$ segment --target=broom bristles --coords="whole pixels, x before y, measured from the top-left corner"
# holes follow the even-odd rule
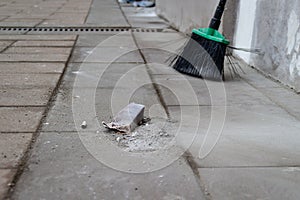
[[[207,39],[198,35],[193,33],[191,37],[187,42],[182,51],[171,60],[171,64],[173,68],[182,73],[202,78],[207,79],[213,80],[220,81],[224,80],[224,62],[226,50],[227,45]]]

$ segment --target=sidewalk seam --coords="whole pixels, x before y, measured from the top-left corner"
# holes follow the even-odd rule
[[[208,191],[203,181],[202,180],[200,173],[198,169],[199,167],[197,163],[195,161],[192,155],[189,151],[190,150],[186,150],[184,154],[182,156],[186,162],[187,164],[191,169],[195,177],[196,181],[198,184],[202,192],[206,199],[207,200],[212,200],[212,196],[211,195]]]

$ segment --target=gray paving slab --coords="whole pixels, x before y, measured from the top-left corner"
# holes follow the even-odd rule
[[[33,41],[17,41],[17,42],[13,44],[13,46],[24,47],[72,47],[74,43],[74,41],[52,41],[46,40],[48,41],[42,40],[35,40]]]
[[[67,48],[63,47],[64,48],[50,47],[52,48],[46,47],[12,47],[8,48],[2,53],[7,54],[43,54],[54,55],[60,57],[60,55],[65,55],[69,56],[71,52],[71,48]],[[42,59],[44,60],[43,57]]]
[[[31,89],[30,88],[24,89],[25,88],[17,89],[13,88],[1,89],[0,87],[0,96],[1,94],[0,102],[0,106],[46,106],[52,94],[53,90],[53,88],[43,87],[45,88],[41,88]]]
[[[57,73],[62,73],[65,67],[65,63],[40,63],[36,62],[32,63],[28,62],[9,62],[11,63],[4,62],[0,62],[0,68],[1,74],[31,74],[50,73],[52,74]]]
[[[170,66],[163,63],[147,63],[147,67],[148,66],[150,70],[152,75],[178,75],[179,73],[174,69]]]
[[[136,48],[128,47],[112,47],[94,48],[78,47],[80,48],[75,47],[72,56],[70,60],[72,62],[101,62],[108,63],[112,62],[116,63],[120,62],[127,63],[143,63],[143,60],[138,51]]]
[[[154,89],[151,84],[151,80],[146,71],[145,65],[133,64],[115,64],[91,63],[70,63],[63,80],[59,92],[56,103],[50,112],[43,130],[50,131],[57,131],[59,130],[72,131],[76,130],[74,125],[74,121],[72,113],[72,101],[80,101],[85,98],[87,94],[95,92],[96,98],[96,103],[95,108],[98,114],[98,121],[109,120],[113,117],[113,113],[111,109],[112,97],[113,94],[117,94],[121,96],[121,98],[117,97],[113,98],[117,105],[114,109],[114,114],[131,102],[141,103],[146,105],[146,114],[147,116],[152,105],[159,104],[158,98]],[[81,81],[80,86],[74,83],[76,77]],[[117,82],[123,79],[126,81],[126,84]],[[104,71],[101,78],[98,73]],[[72,94],[74,88],[76,89],[76,93]],[[105,67],[109,67],[106,70]],[[129,76],[127,80],[126,76]]]
[[[83,23],[86,17],[86,13],[82,12],[84,13],[79,13],[71,12],[73,13],[67,12],[56,12],[55,14],[49,17],[49,19],[56,19],[60,20],[61,23],[71,20],[78,20],[78,23]],[[47,21],[46,19],[45,21]]]
[[[0,52],[4,51],[7,47],[13,43],[13,41],[0,41]]]
[[[62,19],[54,19],[44,20],[40,25],[39,23],[38,27],[50,27],[48,26],[54,27],[69,26],[74,27],[72,26],[83,24],[85,19],[85,16],[81,16],[81,18],[74,18],[70,17]],[[66,15],[65,17],[67,17]]]
[[[7,190],[8,192],[9,187],[9,183],[11,183],[14,176],[16,172],[16,170],[12,169],[0,169],[0,199],[3,199],[5,197]]]
[[[207,188],[213,199],[218,200],[242,200],[265,199],[279,200],[283,199],[290,200],[300,199],[300,193],[298,187],[298,183],[300,179],[300,169],[297,167],[285,167],[281,168],[222,168],[198,169]]]
[[[137,73],[141,72],[144,78],[146,76],[146,80],[150,81],[149,77],[146,71],[146,67],[144,64],[126,63],[111,63],[113,64],[107,63],[70,63],[67,70],[66,69],[65,77],[62,83],[63,87],[74,88],[72,87],[81,88],[92,88],[98,81],[97,88],[108,88],[113,89],[118,84],[118,88],[123,86],[118,83],[119,79],[126,78],[127,74],[128,76],[132,73]],[[134,83],[136,81],[145,81],[135,76],[135,80],[131,79],[130,81]],[[74,83],[76,76],[81,83],[74,85]]]
[[[70,40],[74,40],[76,39],[76,35],[49,35],[45,34],[41,35],[14,35],[8,34],[10,35],[0,35],[0,39],[3,40],[21,40],[40,41],[44,40],[49,41],[59,41]]]
[[[0,17],[0,21],[1,21],[7,18],[8,16],[1,15]]]
[[[187,38],[182,35],[182,34],[175,32],[170,32],[166,33],[162,32],[154,32],[149,33],[141,32],[134,32],[134,35],[140,48],[151,48],[164,49],[168,49],[174,51],[183,46]]]
[[[128,20],[132,27],[139,28],[151,28],[164,29],[170,27],[164,20],[160,19],[157,17],[138,17],[138,18],[134,16],[135,17],[128,17]]]
[[[116,27],[128,27],[129,25],[123,15],[117,4],[118,3],[113,1],[109,2],[98,1],[100,0],[96,1],[93,1],[90,12],[87,18],[86,24],[97,24],[98,26],[111,27],[109,26]]]
[[[21,107],[0,107],[0,124],[1,130],[0,132],[31,132],[35,132],[37,129],[39,125],[41,119],[45,110],[45,107],[25,107],[27,108]]]
[[[85,35],[80,35],[76,44],[77,47],[99,47],[97,48],[104,47],[130,47],[135,48],[136,46],[134,41],[130,33],[128,32],[121,32],[117,34],[109,34]]]
[[[168,66],[170,62],[169,63],[170,57],[172,57],[174,54],[171,52],[166,51],[162,49],[153,48],[155,49],[148,48],[146,49],[142,49],[142,52],[147,62],[148,63],[152,63],[156,64],[156,63],[160,64],[164,64],[164,65]]]
[[[68,60],[69,56],[68,54],[45,54],[31,53],[21,54],[23,53],[18,54],[12,53],[14,54],[8,53],[10,54],[0,54],[0,62],[65,62]]]
[[[23,134],[21,133],[15,134],[14,132],[13,134],[5,133],[6,134],[1,133],[0,136],[0,158],[1,156],[0,163],[0,168],[15,168],[19,165],[22,158],[27,150],[32,138],[32,134],[30,133]]]
[[[79,105],[83,108],[89,104],[85,102],[86,93],[87,94],[95,92],[95,105],[90,108],[95,109],[96,114],[95,119],[92,113],[90,114],[89,119],[85,118],[82,118],[82,121],[87,121],[88,125],[87,130],[94,131],[98,130],[99,128],[95,122],[96,119],[101,125],[101,121],[110,121],[114,115],[131,102],[139,103],[146,106],[145,112],[145,116],[150,116],[150,111],[153,106],[160,105],[159,100],[157,96],[155,91],[151,85],[147,85],[139,88],[135,91],[131,91],[128,89],[101,89],[95,90],[87,88],[79,89],[73,92],[72,89],[66,89],[68,88],[61,89],[54,106],[49,112],[46,121],[43,125],[42,131],[76,131],[75,123],[74,118],[78,119],[80,117],[78,111],[79,107],[75,113],[72,106]],[[116,92],[123,98],[113,98],[115,92]],[[127,98],[125,97],[130,96]]]
[[[162,95],[165,99],[167,105],[188,105],[234,105],[257,104],[270,105],[275,104],[260,92],[243,81],[241,80],[237,80],[223,83],[199,79],[184,75],[178,74],[176,75],[153,75],[155,82],[161,86]],[[179,96],[181,99],[179,102]]]
[[[300,105],[300,94],[293,93],[295,92],[293,91],[285,88],[279,87],[277,88],[259,88],[260,91],[268,97],[274,102],[285,109],[287,111],[297,118],[299,121],[300,119],[300,109],[299,111]]]
[[[300,156],[299,152],[299,121],[295,119],[285,111],[275,105],[237,105],[225,107],[220,106],[214,107],[200,107],[200,114],[198,135],[193,144],[189,149],[200,167],[245,167],[249,166],[253,167],[260,166],[295,166],[299,165]],[[181,116],[181,109],[190,109],[186,111],[191,113],[198,108],[190,106],[186,107],[168,107],[172,117],[176,119]],[[188,119],[193,120],[193,115],[189,116],[184,116]],[[182,138],[183,143],[186,138]]]
[[[244,75],[245,79],[248,83],[254,87],[263,94],[269,98],[275,103],[285,109],[294,116],[298,119],[300,119],[300,95],[295,93],[293,90],[285,88],[281,85],[270,80],[265,78],[263,75],[259,74],[253,70],[249,69],[247,70],[251,71],[247,73],[247,76]],[[263,82],[263,79],[265,79],[265,82]]]
[[[99,45],[102,42],[109,38],[114,36],[116,34],[85,34],[80,34],[76,43],[76,47],[95,47]]]
[[[152,28],[161,28],[163,29],[169,27],[169,24],[165,21],[157,16],[155,10],[155,8],[137,8],[130,6],[122,6],[122,9],[126,16],[131,26],[135,27]]]
[[[85,149],[76,133],[41,133],[35,146],[35,150],[28,163],[28,168],[22,176],[15,190],[13,199],[38,199],[42,198],[61,199],[84,199],[88,198],[101,199],[205,199],[191,171],[184,161],[180,159],[164,169],[152,173],[142,174],[130,174],[117,171],[102,164],[98,161]]]
[[[33,21],[21,22],[13,21],[15,22],[9,21],[10,22],[6,21],[0,22],[0,26],[11,27],[19,27],[17,26],[26,27],[33,27],[37,25],[42,21],[40,20],[38,21]]]
[[[61,75],[62,74],[1,74],[0,77],[0,88],[5,88],[3,89],[10,88],[29,88],[46,87],[50,87],[55,88],[58,82]]]
[[[257,72],[256,70],[251,68],[251,67],[240,61],[235,61],[235,63],[238,63],[242,68],[245,73],[239,73],[245,81],[254,86],[257,88],[271,88],[281,87],[283,86],[278,83],[277,83],[272,80],[267,78],[263,75],[262,74]]]

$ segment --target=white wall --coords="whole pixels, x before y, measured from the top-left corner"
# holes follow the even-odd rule
[[[256,4],[257,0],[240,0],[240,4],[239,5],[236,23],[236,27],[235,32],[233,45],[238,47],[245,48],[249,48],[249,50],[252,46],[252,41],[254,29],[255,22]],[[245,62],[249,64],[250,62],[251,54],[246,52],[239,51],[235,51],[235,54],[242,58]]]

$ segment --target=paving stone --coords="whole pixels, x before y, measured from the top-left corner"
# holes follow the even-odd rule
[[[8,74],[2,75],[1,73],[0,78],[0,88],[5,88],[3,89],[10,88],[29,88],[46,87],[50,87],[54,88],[57,84],[61,75],[59,74]]]
[[[14,88],[2,89],[0,87],[0,93],[1,97],[0,100],[0,106],[46,106],[50,98],[53,91],[53,88],[49,88],[45,87],[46,88],[36,89],[12,89]]]
[[[88,125],[87,131],[95,131],[99,129],[96,123],[98,121],[100,124],[103,121],[110,121],[114,115],[131,102],[139,103],[146,106],[145,112],[145,116],[150,116],[150,111],[152,107],[156,105],[160,105],[160,103],[155,90],[151,85],[140,86],[136,91],[132,91],[128,89],[106,89],[102,88],[95,91],[95,90],[87,88],[79,89],[73,92],[72,89],[65,88],[61,89],[59,93],[56,101],[54,106],[50,110],[42,129],[44,131],[77,131],[75,126],[74,117],[77,119],[81,117],[83,121],[87,121]],[[88,94],[95,93],[95,104],[88,108],[95,109],[96,118],[92,112],[89,116],[80,117],[80,113],[83,113],[79,110],[82,108],[89,109],[85,106],[90,104],[84,102],[88,100]],[[124,98],[113,98],[113,93],[116,92]],[[76,112],[74,108],[75,105],[79,105],[82,107],[77,107]]]
[[[84,13],[68,13],[62,12],[64,13],[58,12],[55,13],[55,14],[49,17],[49,19],[57,19],[62,20],[63,23],[65,19],[66,20],[71,20],[69,19],[75,20],[79,20],[77,21],[83,23],[86,17],[86,14]]]
[[[180,73],[171,67],[165,64],[157,63],[147,63],[147,66],[150,68],[152,76],[153,75],[177,75]]]
[[[0,62],[65,62],[68,60],[69,56],[70,55],[62,54],[43,54],[29,53],[27,54],[0,54]]]
[[[0,124],[1,130],[0,132],[35,132],[37,129],[43,114],[45,110],[45,108],[26,107],[27,108],[17,107],[0,107]]]
[[[0,41],[0,52],[1,52],[6,49],[9,45],[10,45],[15,41]]]
[[[77,47],[124,47],[131,47],[135,48],[136,46],[132,37],[129,33],[125,32],[121,32],[121,33],[112,35],[114,34],[88,35],[80,35],[76,44]]]
[[[162,94],[168,106],[169,105],[178,105],[177,102],[181,105],[243,105],[247,104],[264,105],[270,105],[275,104],[260,92],[241,80],[230,81],[222,83],[194,78],[184,75],[179,74],[177,75],[153,75],[155,82],[161,86]],[[179,101],[178,96],[182,99]]]
[[[173,54],[170,52],[164,50],[156,49],[142,49],[142,52],[145,57],[147,63],[154,63],[163,64],[167,66],[169,65],[169,61]]]
[[[82,47],[84,48],[75,48],[71,58],[71,62],[103,62],[107,63],[114,62],[114,63],[123,62],[127,63],[131,62],[135,63],[140,62],[142,64],[143,60],[138,51],[136,48],[118,47],[114,47],[92,48],[88,48]]]
[[[130,102],[140,103],[146,105],[146,110],[145,115],[149,115],[149,111],[154,104],[159,104],[159,101],[153,86],[148,84],[151,82],[144,65],[130,64],[114,64],[108,65],[108,67],[103,74],[98,84],[98,77],[97,73],[105,68],[107,64],[95,63],[71,63],[66,71],[64,81],[63,81],[56,101],[48,116],[46,125],[44,124],[43,130],[50,131],[64,130],[67,131],[76,131],[74,123],[72,107],[72,101],[75,101],[85,99],[87,93],[94,92],[92,88],[96,82],[96,101],[95,108],[98,114],[97,120],[101,121],[105,120],[109,120],[112,118],[113,114],[111,110],[112,95],[114,91],[123,97],[119,99],[115,98],[117,106],[113,109],[117,112],[124,107]],[[142,69],[135,72],[139,75],[134,74],[129,77],[130,83],[116,85],[119,80],[130,71],[135,69],[137,67]],[[74,86],[74,82],[77,75],[82,78],[84,83],[76,87],[77,94],[72,94]],[[78,74],[79,67],[82,67],[82,71]],[[94,126],[89,125],[89,129]]]
[[[6,19],[0,22],[0,26],[5,26],[9,27],[10,26],[14,27],[19,26],[24,27],[29,26],[27,27],[32,27],[37,25],[43,21],[42,19],[19,19],[9,18],[7,19]]]
[[[9,187],[9,183],[11,183],[16,172],[16,170],[10,169],[0,169],[0,199],[3,199],[5,197],[7,190],[8,192]]]
[[[95,159],[84,147],[81,142],[77,133],[42,133],[37,141],[33,154],[28,163],[28,170],[25,171],[18,183],[12,198],[15,199],[40,199],[44,198],[57,199],[84,199],[88,198],[103,199],[198,199],[205,199],[194,177],[192,172],[183,159],[180,159],[163,169],[155,172],[142,174],[130,174],[121,172],[105,166]],[[96,137],[93,139],[97,140],[100,138]]]
[[[179,33],[158,33],[152,32],[148,33],[142,32],[134,32],[134,35],[140,48],[149,48],[168,49],[172,50],[170,49],[176,50],[184,44],[187,38],[182,35]]]
[[[74,27],[75,25],[82,24],[84,23],[85,17],[83,16],[82,15],[81,19],[74,18],[68,17],[70,18],[58,19],[52,19],[43,21],[42,23],[37,26],[40,27],[47,27],[51,26],[52,28],[53,24],[55,26],[61,26],[61,25]]]
[[[235,63],[235,64],[240,66],[242,68],[243,72],[240,72],[239,75],[247,82],[252,85],[256,88],[274,88],[283,87],[280,84],[275,82],[270,79],[266,78],[265,76],[260,73],[259,73],[254,69],[248,65],[243,62],[237,60],[233,62]],[[228,60],[226,59],[225,58],[225,63],[228,64]]]
[[[217,200],[237,200],[244,199],[242,200],[265,199],[279,199],[294,200],[300,198],[300,192],[297,184],[300,180],[300,169],[297,167],[290,167],[274,168],[268,167],[270,168],[221,168],[199,169],[202,179],[206,186],[208,191],[211,195],[212,199]]]
[[[0,68],[1,74],[30,74],[49,73],[62,73],[65,67],[65,64],[63,63],[41,63],[33,62],[35,63],[23,62],[8,62],[10,63],[4,62],[0,62]]]
[[[13,44],[13,46],[26,47],[72,47],[74,43],[74,41],[52,41],[46,40],[48,41],[42,40],[35,40],[33,41],[17,41],[17,42]]]
[[[143,76],[146,76],[149,82],[149,77],[146,71],[146,68],[144,64],[126,63],[111,63],[113,64],[105,63],[71,63],[68,67],[65,74],[65,78],[62,84],[65,87],[71,88],[75,87],[74,83],[76,76],[82,83],[75,86],[78,88],[92,88],[95,83],[99,81],[97,88],[108,88],[113,89],[121,78],[125,76],[129,73],[137,72],[138,73],[141,68],[142,70]],[[141,79],[135,78],[136,81]],[[121,88],[123,86],[117,85]],[[130,80],[134,82],[134,79]]]
[[[181,107],[168,107],[172,117],[176,119],[181,116],[180,109],[190,109],[184,112],[191,113],[191,115],[185,115],[186,121],[193,121],[193,111],[200,108],[200,119],[192,125],[199,123],[198,137],[194,138],[194,143],[189,149],[199,166],[204,167],[256,167],[260,166],[263,167],[272,166],[276,167],[285,166],[296,166],[300,164],[299,134],[298,133],[300,128],[299,121],[290,116],[285,110],[275,105],[246,105],[239,105],[224,107],[220,106],[212,107],[208,107],[202,106],[198,108],[193,106]],[[188,132],[193,133],[193,130],[187,131],[186,138],[180,138],[183,143],[188,139]],[[201,158],[207,155],[204,159],[200,159],[200,149],[202,146]],[[205,146],[203,144],[205,135],[207,135]]]
[[[294,91],[284,88],[280,87],[282,88],[259,88],[260,91],[267,96],[272,99],[273,103],[274,102],[285,109],[288,112],[292,115],[299,120],[300,120],[300,109],[299,111],[300,105],[300,94],[299,94],[294,93]]]
[[[110,26],[119,27],[129,26],[123,15],[121,11],[117,6],[118,5],[107,6],[103,6],[102,2],[94,1],[89,14],[87,18],[86,24],[95,24],[99,26],[108,27]]]
[[[0,15],[0,21],[5,19],[9,16],[6,16]]]
[[[0,26],[9,27],[19,27],[17,26],[24,27],[33,27],[39,24],[41,22],[39,21],[33,21],[29,22],[31,21],[23,22],[14,22],[2,21],[4,22],[0,22]]]
[[[70,55],[71,51],[71,48],[67,48],[45,47],[11,47],[7,49],[2,53],[7,54],[45,54],[58,56],[63,54],[64,55]]]
[[[141,17],[131,16],[127,16],[127,18],[129,22],[133,27],[150,28],[164,29],[170,27],[165,21],[157,17]]]
[[[15,41],[0,41],[0,46],[2,47],[6,47],[13,43]]]
[[[11,35],[0,35],[0,39],[3,40],[22,40],[39,41],[43,41],[41,40],[50,41],[59,41],[70,40],[74,40],[76,39],[76,35],[49,35],[45,34],[41,35],[13,35],[9,34]]]
[[[31,133],[21,134],[23,133],[14,134],[16,133],[11,134],[5,133],[1,133],[0,136],[0,158],[1,156],[0,163],[0,168],[15,168],[19,165],[21,160],[28,148],[32,138],[32,134]]]
[[[92,34],[83,34],[79,35],[78,39],[76,43],[76,47],[95,47],[102,42],[109,38],[114,36],[114,34],[105,33],[103,34],[96,34],[98,35]]]

